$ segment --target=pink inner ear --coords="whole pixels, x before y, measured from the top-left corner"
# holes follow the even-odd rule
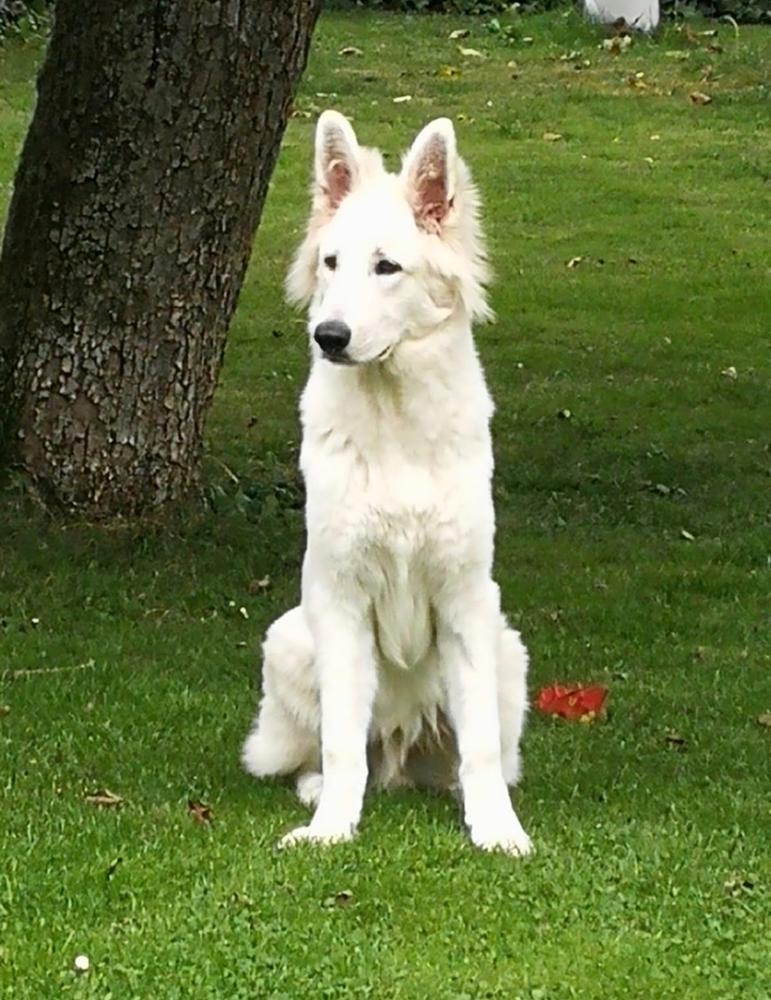
[[[351,189],[352,179],[351,171],[348,165],[342,160],[331,160],[327,167],[325,175],[325,188],[331,209],[336,209]]]
[[[447,178],[446,147],[439,137],[433,137],[423,152],[414,174],[414,212],[418,225],[430,232],[437,232],[449,209],[450,205],[447,195]]]

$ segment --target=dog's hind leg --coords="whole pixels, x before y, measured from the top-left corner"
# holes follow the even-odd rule
[[[302,771],[298,776],[296,780],[296,792],[298,797],[303,804],[309,808],[315,809],[320,799],[323,786],[323,775],[318,771]]]
[[[320,765],[319,709],[318,684],[316,678],[313,641],[301,608],[297,607],[286,613],[269,627],[263,647],[262,698],[253,726],[243,745],[241,760],[246,770],[257,777],[292,773],[301,770],[304,774],[318,772]],[[298,793],[305,802],[305,797],[298,786]]]
[[[501,746],[501,760],[504,779],[509,786],[515,785],[520,775],[521,767],[519,746],[527,710],[527,696],[526,681],[528,662],[528,654],[518,632],[508,626],[504,619],[499,641],[498,668],[498,698]]]

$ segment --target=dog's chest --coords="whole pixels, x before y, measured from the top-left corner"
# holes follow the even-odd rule
[[[306,408],[302,462],[307,488],[307,528],[311,557],[364,592],[373,611],[374,638],[382,659],[401,669],[418,669],[435,643],[432,607],[440,590],[471,561],[487,561],[491,553],[493,520],[490,492],[491,453],[486,423],[474,434],[457,432],[438,412],[429,426],[407,421],[403,414],[366,411],[317,422]],[[351,400],[346,399],[340,407],[350,410]]]
[[[433,568],[429,561],[418,530],[411,531],[402,524],[401,529],[389,537],[367,545],[359,565],[361,583],[372,601],[374,636],[377,648],[382,658],[399,667],[406,669],[415,667],[424,660],[434,640],[434,630],[431,608],[431,599]]]

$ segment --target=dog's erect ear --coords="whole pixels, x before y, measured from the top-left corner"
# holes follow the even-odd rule
[[[418,226],[428,232],[438,233],[444,220],[452,206],[456,188],[457,156],[455,135],[452,123],[448,118],[439,118],[426,125],[415,139],[403,162],[402,175],[405,181],[408,199],[413,209]]]
[[[358,164],[360,148],[354,132],[348,120],[338,112],[326,109],[321,115],[318,121],[315,138],[315,180],[317,191],[323,198],[329,211],[334,212],[356,182],[359,170]]]
[[[312,210],[305,238],[296,252],[286,280],[287,295],[290,301],[298,305],[307,303],[313,295],[318,258],[319,234],[324,225],[331,219],[343,199],[358,181],[361,173],[361,151],[352,127],[345,117],[335,111],[327,110],[320,115],[315,135],[314,177],[312,187]]]

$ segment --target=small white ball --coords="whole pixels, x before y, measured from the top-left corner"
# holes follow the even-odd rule
[[[90,961],[88,956],[82,954],[76,956],[73,962],[73,966],[76,972],[80,973],[84,973],[88,971],[90,967]]]

